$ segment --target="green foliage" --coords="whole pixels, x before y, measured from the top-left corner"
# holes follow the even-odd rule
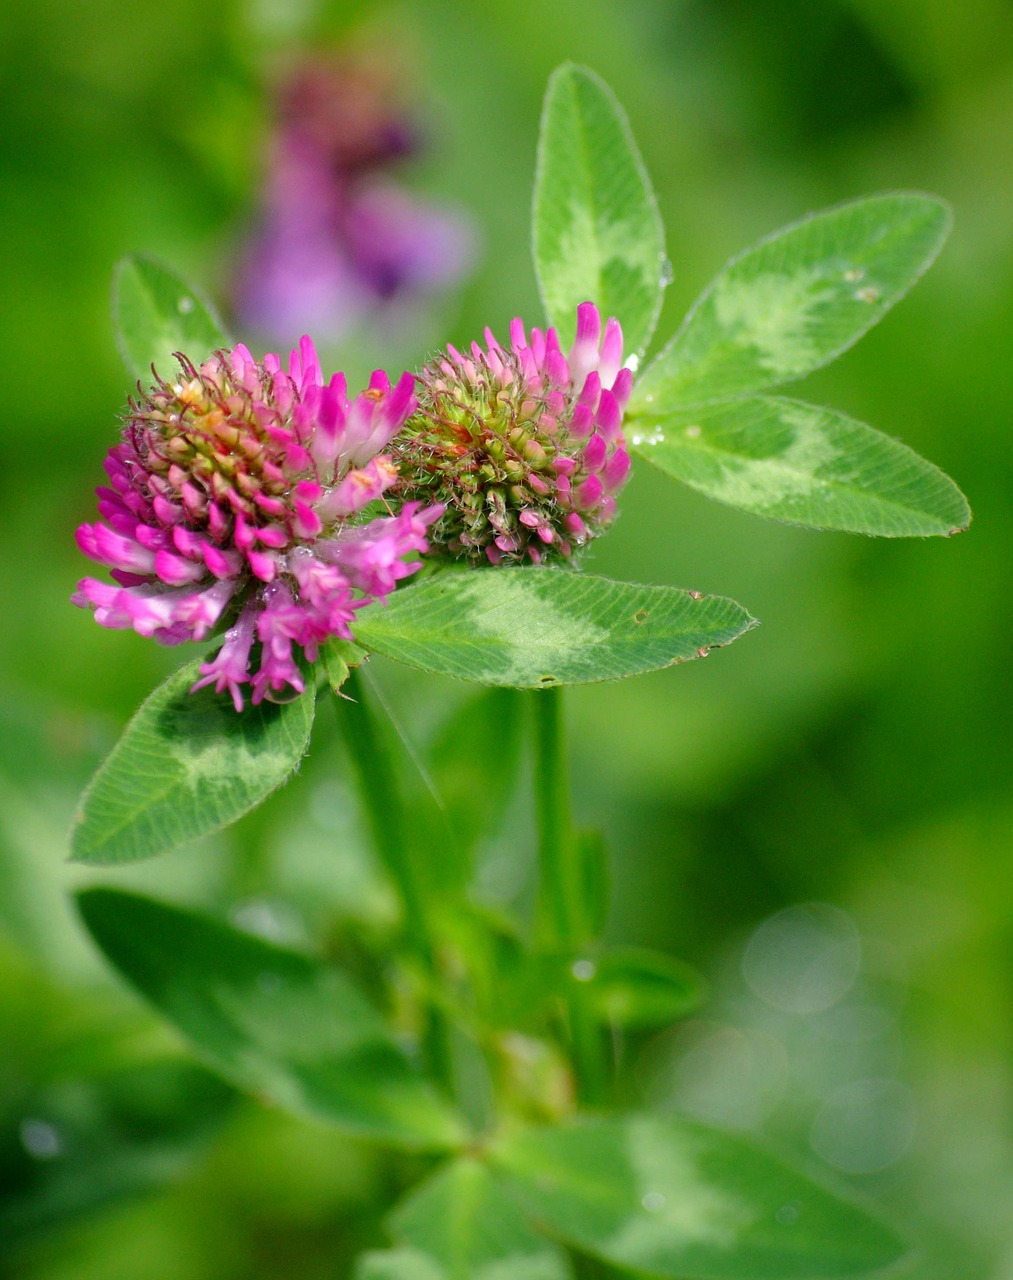
[[[463,1138],[462,1128],[451,1110],[425,1083],[394,1040],[382,1017],[343,975],[305,956],[276,946],[204,916],[135,895],[94,888],[78,895],[79,910],[96,943],[132,985],[184,1034],[200,1057],[233,1083],[295,1113],[313,1116],[360,1135],[411,1148],[450,1148]]]
[[[532,705],[540,885],[534,943],[467,902],[479,844],[494,831],[514,785],[519,737],[517,690],[616,679],[700,657],[756,625],[735,601],[664,587],[640,586],[560,569],[439,569],[356,615],[356,644],[333,640],[322,648],[324,678],[343,702],[340,717],[373,842],[401,900],[404,936],[391,938],[400,962],[370,979],[379,1004],[402,1011],[392,1025],[340,971],[190,911],[102,888],[79,895],[81,917],[106,956],[217,1073],[278,1106],[401,1148],[444,1151],[468,1142],[468,1126],[399,1045],[394,1026],[412,1026],[422,1060],[480,1130],[509,1115],[569,1117],[560,1127],[505,1131],[490,1141],[491,1168],[470,1154],[438,1170],[389,1216],[394,1248],[360,1259],[358,1280],[567,1280],[572,1270],[558,1241],[614,1266],[674,1280],[796,1280],[850,1276],[894,1263],[904,1251],[892,1232],[858,1207],[744,1142],[694,1123],[652,1115],[582,1118],[573,1107],[610,1099],[603,1030],[667,1026],[700,1003],[703,979],[667,954],[595,943],[605,919],[609,870],[601,839],[572,828],[558,694],[545,694]],[[954,484],[907,448],[835,412],[753,393],[802,376],[843,352],[907,290],[936,254],[949,226],[947,207],[929,197],[901,193],[854,202],[792,226],[728,264],[638,383],[631,409],[632,445],[666,472],[727,504],[798,524],[893,536],[945,534],[967,526],[970,512]],[[76,859],[94,863],[130,862],[218,829],[255,806],[296,769],[309,743],[315,689],[281,707],[268,704],[239,714],[207,689],[191,695],[200,660],[179,671],[144,703],[87,792],[72,840]],[[650,184],[619,103],[596,75],[568,63],[553,74],[545,102],[533,209],[535,266],[549,317],[569,343],[577,304],[589,299],[623,324],[629,351],[641,353],[653,332],[663,295],[663,232]],[[197,362],[226,341],[211,314],[181,281],[154,262],[129,258],[118,268],[115,306],[124,356],[140,377],[180,349]],[[493,686],[450,718],[424,760],[391,714],[397,736],[376,722],[358,671],[370,650],[428,671]],[[69,1165],[49,1198],[99,1196]]]
[[[0,1236],[9,1248],[24,1238],[44,1235],[55,1226],[99,1208],[171,1184],[201,1154],[230,1109],[234,1096],[231,1090],[203,1069],[189,1063],[167,1060],[124,1066],[92,1076],[49,1082],[21,1100],[21,1114],[4,1123],[0,1127],[0,1152],[18,1151],[17,1159],[6,1161],[3,1197],[0,1201]]]
[[[585,938],[596,938],[604,929],[607,917],[611,884],[607,847],[603,835],[594,829],[573,832],[576,865],[579,872],[575,907],[575,911],[580,923],[580,935]]]
[[[1006,470],[1011,268],[1007,166],[1013,10],[1001,0],[980,0],[970,16],[949,0],[920,0],[919,6],[660,6],[655,3],[488,9],[477,22],[446,22],[446,7],[424,0],[405,15],[420,102],[435,87],[454,129],[430,160],[429,185],[466,201],[491,248],[463,300],[454,330],[470,335],[526,301],[529,245],[519,208],[530,172],[531,92],[561,55],[599,65],[627,104],[646,154],[665,158],[655,174],[681,275],[720,258],[740,225],[761,225],[770,210],[811,208],[818,194],[877,189],[896,176],[945,191],[959,208],[960,244],[914,308],[831,374],[837,404],[880,406],[874,420],[894,431],[916,422],[925,453],[943,452],[990,515],[972,537],[948,546],[875,546],[728,519],[642,468],[625,494],[621,521],[594,548],[596,572],[634,580],[724,584],[777,621],[760,671],[751,652],[673,676],[576,693],[583,801],[608,814],[616,893],[609,933],[694,955],[717,979],[707,1024],[722,1041],[781,1050],[815,1087],[769,1098],[764,1127],[804,1149],[812,1120],[840,1081],[898,1072],[919,1112],[916,1144],[870,1183],[920,1224],[919,1280],[986,1280],[1008,1266],[1011,1140],[995,1117],[1009,1112],[1010,804],[1006,563],[1012,529]],[[0,866],[7,920],[60,918],[60,929],[39,930],[23,969],[56,974],[61,1001],[26,1000],[21,966],[0,946],[6,1125],[0,1183],[17,1196],[25,1160],[16,1122],[54,1097],[33,1082],[66,1066],[86,1110],[96,1070],[81,1041],[111,1063],[128,1055],[121,1030],[81,1029],[81,1010],[93,999],[120,1010],[124,1001],[63,921],[65,893],[82,875],[60,855],[79,770],[88,773],[109,717],[127,719],[160,664],[153,646],[92,627],[64,599],[81,567],[67,525],[92,483],[124,385],[103,326],[109,262],[132,242],[203,264],[202,277],[227,289],[228,266],[215,252],[232,240],[258,157],[258,49],[281,50],[297,7],[249,5],[244,13],[186,5],[42,4],[7,7],[5,47],[15,67],[5,94],[3,240],[18,247],[0,310],[8,368],[43,373],[7,379],[3,590],[22,605],[4,635],[6,733]],[[375,1201],[417,1166],[249,1104],[218,1140],[211,1164],[146,1202],[47,1236],[35,1251],[0,1261],[18,1280],[135,1276],[153,1280],[347,1276],[353,1250],[377,1237]],[[216,905],[263,892],[323,945],[368,958],[370,937],[347,938],[348,897],[334,886],[360,853],[326,757],[329,715],[319,726],[320,754],[282,803],[249,818],[232,857],[184,854],[115,873]],[[742,990],[736,967],[720,964],[769,911],[811,898],[835,902],[872,928],[869,962],[851,996],[824,1016],[785,1018]],[[352,338],[338,363],[408,365],[446,340],[445,325],[424,316],[401,343],[367,363]],[[445,691],[439,681],[404,682],[396,707],[410,735],[427,742]],[[185,30],[200,47],[200,92],[181,87],[179,59],[151,55],[174,47]],[[699,1062],[699,1042],[665,1035],[664,1086]],[[502,897],[530,898],[521,827]],[[706,1079],[708,1104],[738,1106],[744,1099],[721,1066]],[[372,23],[356,3],[324,18],[331,33]],[[651,1062],[626,1043],[628,1080],[651,1079]],[[179,1106],[181,1127],[205,1107],[196,1079],[191,1114]],[[56,1178],[61,1160],[34,1171]]]
[[[679,331],[636,382],[630,413],[657,413],[734,397],[793,381],[828,363],[854,343],[905,294],[936,257],[951,227],[949,207],[936,198],[914,193],[896,193],[865,198],[819,213],[781,230],[733,260],[715,278],[694,305]]]
[[[320,646],[320,659],[328,685],[334,693],[338,693],[347,680],[351,669],[361,664],[367,656],[366,652],[353,643],[333,636]]]
[[[425,1257],[441,1280],[498,1280],[499,1276],[513,1280],[566,1280],[572,1271],[559,1248],[533,1230],[500,1178],[479,1161],[465,1157],[442,1169],[411,1193],[390,1215],[387,1226],[395,1239],[414,1255]]]
[[[653,191],[624,113],[611,90],[592,71],[565,63],[550,78],[542,120],[533,205],[533,244],[536,269],[546,310],[564,348],[574,339],[576,305],[594,300],[605,316],[615,316],[623,326],[626,352],[641,352],[648,343],[661,307],[664,263],[663,230]]]
[[[803,526],[890,537],[948,535],[968,527],[971,511],[956,485],[936,467],[899,442],[839,412],[780,397],[757,397],[667,414],[649,415],[638,421],[631,442],[636,451],[667,473],[710,497],[755,514]]]
[[[670,666],[731,642],[756,623],[743,608],[727,598],[702,596],[673,588],[627,584],[565,570],[523,568],[447,572],[415,583],[395,593],[385,606],[373,606],[357,615],[356,631],[359,641],[375,651],[415,667],[481,683],[526,688],[609,680]]]
[[[643,948],[608,948],[586,964],[591,967],[583,969],[571,965],[570,977],[586,987],[589,1005],[599,1019],[610,1026],[636,1028],[669,1025],[690,1013],[702,1003],[705,992],[705,984],[700,974],[689,966],[666,954]]]
[[[441,882],[451,882],[461,891],[471,883],[477,851],[497,831],[517,782],[522,753],[523,695],[507,686],[481,689],[461,704],[440,726],[428,750],[429,767],[421,781],[438,809],[423,837],[428,837],[430,849],[441,843],[437,836],[440,820],[449,826],[451,837],[440,863]],[[415,805],[416,821],[426,818]]]
[[[529,1211],[551,1235],[617,1266],[677,1280],[787,1280],[852,1276],[895,1263],[905,1251],[895,1234],[865,1211],[738,1138],[687,1121],[651,1115],[586,1120],[558,1128],[520,1132],[499,1144],[492,1154]]]
[[[207,303],[182,279],[152,258],[136,255],[122,259],[116,268],[113,301],[114,318],[121,355],[129,370],[146,385],[151,379],[153,366],[162,377],[169,377],[175,368],[174,353],[182,352],[198,365],[215,350],[232,345]]]
[[[229,700],[205,688],[192,694],[188,691],[199,675],[200,658],[178,670],[145,700],[85,793],[72,834],[72,850],[75,860],[94,864],[121,863],[148,857],[224,827],[261,802],[289,777],[306,751],[314,713],[315,691],[311,682],[305,693],[284,706],[265,702],[238,715]]]
[[[368,1251],[360,1255],[356,1262],[352,1280],[446,1280],[446,1272],[427,1255],[418,1251],[405,1249],[395,1249],[380,1251]]]

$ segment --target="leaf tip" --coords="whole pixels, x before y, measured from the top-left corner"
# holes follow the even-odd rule
[[[952,537],[964,532],[968,531],[973,521],[973,512],[966,498],[961,491],[957,489],[962,505],[962,509],[959,518],[949,530],[945,534],[946,537]]]

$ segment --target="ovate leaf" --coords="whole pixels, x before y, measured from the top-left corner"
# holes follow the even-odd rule
[[[756,623],[736,602],[662,586],[640,586],[562,570],[527,568],[446,572],[415,583],[393,594],[384,606],[371,606],[357,615],[356,639],[367,647],[411,666],[485,684],[529,688],[615,679],[654,670],[703,655],[712,648],[727,644]]]
[[[663,953],[641,948],[616,948],[606,950],[592,961],[579,961],[571,967],[571,976],[585,986],[587,1003],[597,1017],[611,1025],[634,1028],[667,1025],[693,1011],[702,1002],[705,986],[702,976],[687,965]]]
[[[414,1253],[432,1261],[441,1280],[565,1280],[571,1273],[567,1260],[557,1246],[535,1232],[496,1174],[475,1159],[462,1159],[442,1169],[409,1196],[392,1213],[387,1222],[392,1235]]]
[[[913,193],[895,193],[866,198],[825,211],[787,227],[731,261],[709,285],[690,312],[680,330],[636,382],[630,413],[665,413],[686,406],[725,399],[792,381],[826,364],[850,346],[900,299],[932,262],[950,230],[950,208],[934,197]]]
[[[94,864],[119,863],[149,857],[226,826],[258,804],[289,777],[306,751],[314,713],[314,690],[311,682],[304,694],[284,706],[265,702],[237,713],[229,699],[204,688],[191,695],[189,689],[199,677],[200,658],[181,668],[146,699],[87,789],[71,837],[73,859]]]
[[[646,347],[661,307],[664,258],[663,231],[653,192],[623,111],[610,89],[592,72],[568,63],[555,70],[549,82],[542,119],[533,206],[533,242],[536,270],[548,318],[558,329],[564,350],[574,338],[576,305],[589,300],[596,303],[605,316],[615,316],[623,326],[626,352],[635,353]]]
[[[170,377],[176,369],[173,353],[182,352],[198,365],[217,349],[230,346],[230,342],[210,308],[186,282],[156,260],[142,256],[131,256],[119,261],[114,277],[113,314],[121,354],[129,370],[146,385],[151,381],[153,364],[162,377]]]
[[[860,1275],[895,1263],[906,1250],[894,1232],[874,1216],[745,1141],[694,1123],[669,1117],[640,1115],[573,1122],[565,1127],[521,1132],[492,1152],[535,1222],[552,1235],[615,1266],[675,1280],[809,1280]]]
[[[638,422],[630,440],[634,449],[662,470],[712,498],[759,515],[809,527],[893,537],[947,535],[968,527],[970,511],[958,487],[942,472],[903,444],[841,413],[781,397],[754,397]]]
[[[457,1119],[420,1076],[389,1033],[379,1014],[342,974],[311,959],[192,912],[119,891],[95,888],[79,895],[79,907],[87,927],[107,958],[187,1038],[200,1058],[238,1086],[294,1112],[326,1120],[354,1133],[409,1147],[438,1148],[453,1146],[463,1135]]]

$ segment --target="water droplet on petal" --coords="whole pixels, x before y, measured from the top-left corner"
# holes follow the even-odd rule
[[[638,370],[640,363],[640,357],[635,353],[628,355],[625,361],[625,365],[633,374]]]

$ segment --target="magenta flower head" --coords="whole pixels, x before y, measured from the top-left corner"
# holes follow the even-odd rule
[[[615,515],[617,493],[629,475],[630,463],[620,426],[632,386],[632,371],[622,366],[622,334],[618,321],[610,318],[603,328],[598,308],[589,301],[578,306],[576,340],[564,356],[555,329],[525,331],[520,320],[512,322],[510,347],[504,349],[487,329],[485,350],[475,342],[468,355],[451,348],[425,365],[419,379],[418,408],[393,446],[401,476],[397,493],[406,500],[437,504],[445,510],[429,535],[432,548],[477,563],[541,562],[550,557],[567,557],[601,531]]]
[[[121,442],[110,451],[105,466],[111,485],[98,490],[101,521],[79,527],[78,543],[86,555],[110,568],[114,585],[90,577],[80,581],[73,603],[92,608],[100,625],[131,629],[167,644],[204,639],[221,625],[228,626],[219,653],[202,667],[195,689],[208,684],[229,692],[238,711],[243,707],[243,685],[251,684],[253,702],[283,700],[302,691],[303,683],[294,648],[314,662],[320,643],[330,637],[350,638],[354,612],[374,600],[384,598],[421,564],[403,557],[427,550],[427,530],[441,510],[412,500],[395,514],[370,518],[367,508],[397,480],[396,466],[383,451],[417,406],[412,377],[406,372],[393,388],[383,372],[374,373],[368,389],[349,403],[342,373],[324,382],[312,341],[304,336],[285,369],[274,354],[257,363],[244,345],[216,354],[198,368],[180,354],[177,381],[159,380],[129,406]]]

